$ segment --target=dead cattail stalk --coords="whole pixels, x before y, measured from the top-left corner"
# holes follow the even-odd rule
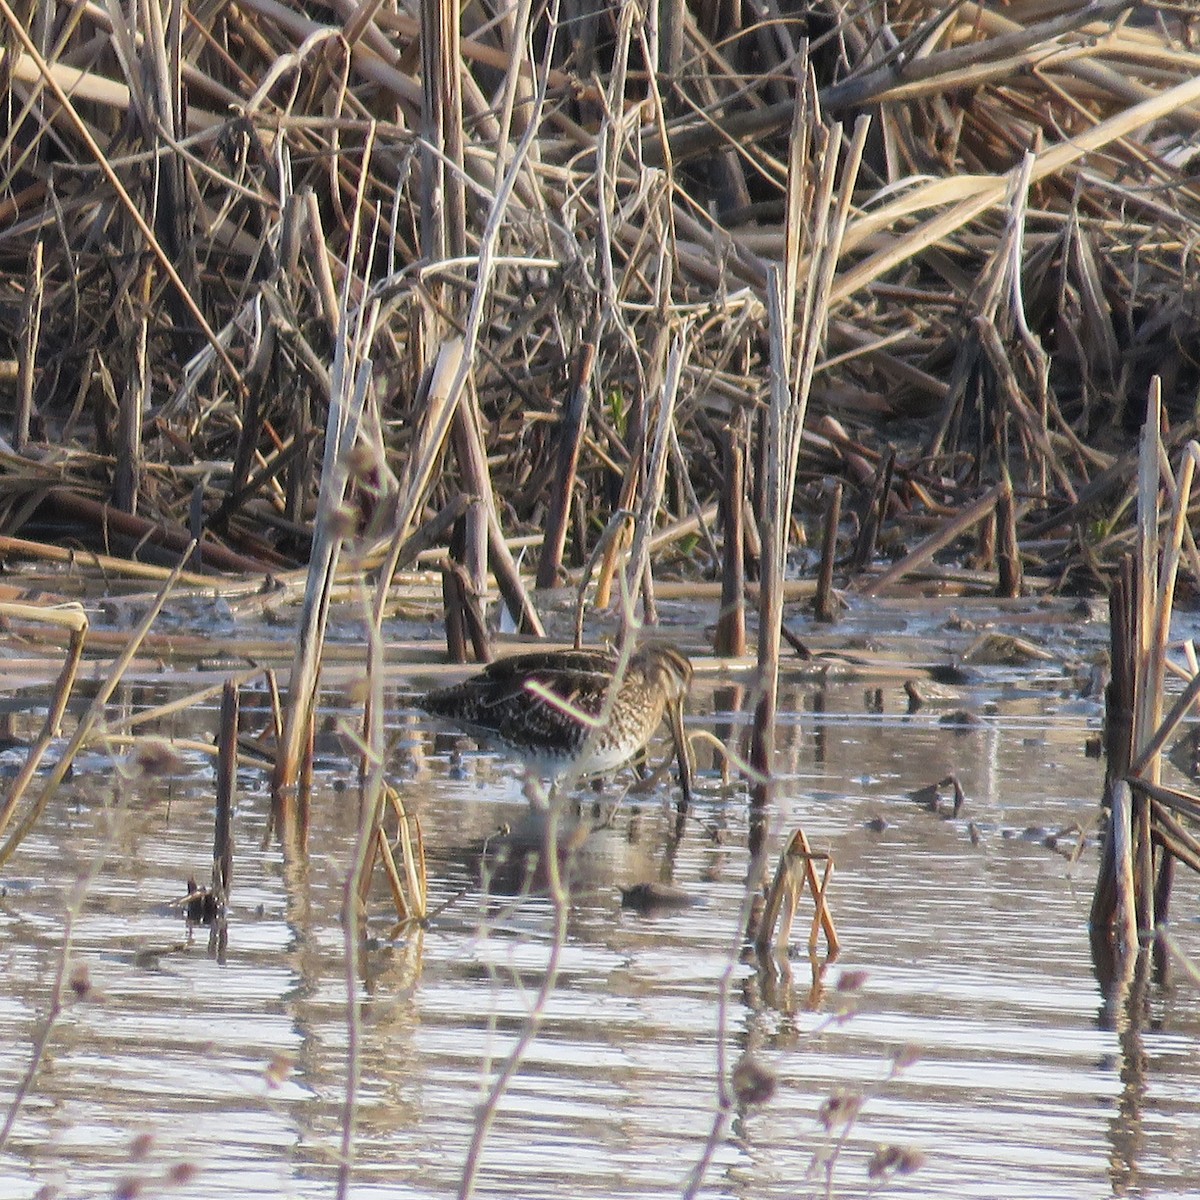
[[[448,660],[453,663],[463,663],[468,662],[466,627],[464,616],[466,604],[461,574],[455,570],[456,564],[446,560],[439,564],[442,575],[444,626]]]
[[[1128,783],[1120,779],[1110,795],[1111,809],[1109,836],[1112,842],[1112,888],[1114,900],[1114,909],[1109,922],[1118,946],[1128,953],[1137,948],[1138,906],[1134,868],[1135,850],[1133,842],[1134,823],[1133,796]]]
[[[463,105],[459,10],[448,0],[423,0],[418,9],[421,21],[422,81],[422,214],[421,245],[423,256],[431,262],[439,262],[448,255],[459,259],[466,251],[465,224]]]
[[[1192,480],[1200,447],[1190,442],[1185,449],[1178,480],[1173,476],[1161,435],[1161,400],[1157,377],[1152,383],[1139,449],[1137,499],[1136,561],[1124,560],[1111,603],[1112,678],[1107,694],[1106,746],[1109,757],[1105,783],[1110,807],[1108,833],[1092,904],[1093,932],[1112,931],[1118,954],[1128,955],[1136,944],[1136,932],[1153,928],[1169,904],[1174,860],[1189,861],[1190,849],[1157,814],[1162,749],[1200,693],[1200,677],[1195,677],[1164,719],[1163,704],[1167,647],[1177,572],[1184,550]],[[1172,510],[1164,531],[1159,528],[1160,485],[1165,483],[1172,500]],[[1135,785],[1129,794],[1126,779]]]
[[[472,390],[468,386],[456,407],[452,429],[452,437],[463,489],[468,495],[483,498],[492,498],[493,491],[482,430],[482,423]],[[461,524],[459,559],[464,569],[472,591],[477,597],[485,593],[487,585],[489,503],[482,499],[467,509]]]
[[[761,526],[762,562],[759,608],[758,662],[760,697],[754,715],[750,762],[767,779],[773,771],[775,721],[786,555],[800,446],[813,374],[825,334],[834,277],[869,121],[859,120],[852,142],[844,147],[840,125],[828,131],[820,122],[806,56],[790,147],[785,260],[782,269],[771,267],[768,273],[771,390],[768,418]],[[752,788],[751,853],[760,862],[764,837],[769,785]],[[803,250],[808,248],[810,269],[801,286],[800,264]]]
[[[129,368],[129,372],[119,403],[112,499],[115,508],[130,515],[136,512],[142,465],[142,424],[147,405],[151,378],[150,365],[147,358],[147,343],[149,328],[149,315],[144,307],[137,323],[136,343]],[[148,270],[142,279],[143,303],[148,303],[151,274]],[[198,530],[189,531],[194,539]]]

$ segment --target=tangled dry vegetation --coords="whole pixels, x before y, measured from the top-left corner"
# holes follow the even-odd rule
[[[654,431],[664,431],[655,569],[694,577],[719,573],[717,502],[734,462],[746,462],[746,495],[760,505],[769,395],[769,294],[772,265],[804,297],[825,232],[805,223],[823,155],[849,155],[850,129],[870,117],[833,276],[794,336],[818,334],[793,515],[825,513],[828,479],[845,482],[842,554],[854,543],[859,568],[920,538],[1010,475],[1024,570],[1076,587],[1106,576],[1127,544],[1136,429],[1153,373],[1160,376],[1173,442],[1192,433],[1198,384],[1200,21],[1185,5],[1029,0],[1010,3],[697,4],[464,6],[378,2],[27,3],[19,13],[1,0],[7,124],[0,157],[0,346],[15,420],[2,459],[0,532],[34,541],[100,541],[119,554],[177,553],[197,533],[206,568],[278,571],[309,558],[326,435],[352,418],[349,514],[387,553],[441,511],[421,545],[444,534],[468,498],[484,501],[493,556],[549,539],[542,582],[587,558],[617,507],[636,508],[654,484]],[[434,368],[450,347],[464,353],[462,401]],[[996,562],[986,518],[971,547],[977,567]]]

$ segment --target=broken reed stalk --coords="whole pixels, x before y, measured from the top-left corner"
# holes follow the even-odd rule
[[[489,636],[480,600],[473,587],[464,567],[448,559],[444,559],[438,564],[442,575],[446,638],[449,662],[462,663],[469,661],[467,647],[468,639],[475,661],[483,663],[491,661],[492,655]]]
[[[843,491],[843,485],[839,480],[833,487],[826,515],[816,591],[813,601],[814,620],[832,624],[836,619],[836,604],[833,594],[833,579]]]
[[[796,829],[780,856],[773,881],[767,893],[755,939],[755,950],[762,955],[775,946],[783,950],[787,947],[795,915],[806,885],[814,900],[814,914],[808,943],[809,955],[815,955],[821,931],[825,933],[828,957],[836,958],[840,950],[840,942],[826,900],[827,891],[833,875],[834,863],[831,855],[813,853],[803,829]],[[825,861],[822,877],[818,882],[815,866],[816,861]]]
[[[114,661],[59,757],[51,768],[35,801],[0,848],[0,868],[6,863],[36,824],[71,769],[76,755],[97,725],[101,723],[105,708],[175,585],[189,554],[185,554],[183,559],[169,577],[129,637],[121,653]],[[69,676],[66,665],[49,715],[61,717],[70,685],[62,686]],[[15,807],[15,800],[11,793],[0,821],[0,830],[6,829],[11,821]],[[78,661],[68,654],[68,663],[71,681]],[[41,738],[30,754],[45,752]],[[86,621],[77,636],[82,640],[86,633]],[[73,631],[72,646],[76,636]]]
[[[466,599],[461,567],[447,559],[439,563],[442,579],[444,632],[448,660],[452,663],[466,663],[468,659],[465,613]]]
[[[472,390],[468,386],[456,407],[451,433],[462,486],[467,495],[481,497],[468,507],[461,523],[460,559],[471,592],[478,597],[486,594],[489,539],[489,506],[486,499],[494,495],[478,408]]]
[[[992,515],[1004,491],[1004,484],[997,484],[971,504],[955,517],[940,524],[937,530],[907,555],[877,576],[865,579],[857,589],[865,596],[879,595],[907,575],[929,563],[935,554],[974,526]]]
[[[212,878],[212,890],[219,914],[223,912],[228,902],[232,884],[234,844],[232,827],[238,760],[239,692],[235,680],[226,680],[223,689],[218,738],[218,749]]]
[[[1107,836],[1092,904],[1092,934],[1108,930],[1114,935],[1118,951],[1127,955],[1136,947],[1138,931],[1148,931],[1167,918],[1174,860],[1188,861],[1172,847],[1188,848],[1156,815],[1155,796],[1160,789],[1161,750],[1200,692],[1200,676],[1195,677],[1164,719],[1163,704],[1167,648],[1176,580],[1188,531],[1187,515],[1199,446],[1191,441],[1184,449],[1178,479],[1173,475],[1161,437],[1162,403],[1158,377],[1152,381],[1138,458],[1136,560],[1131,566],[1126,559],[1112,594],[1112,678],[1108,692],[1106,746],[1109,758],[1106,780],[1110,810]],[[1173,505],[1165,530],[1160,532],[1160,487],[1165,484]]]
[[[1016,507],[1011,480],[1008,470],[1004,466],[1000,494],[997,499],[996,518],[998,533],[998,543],[996,555],[998,577],[996,594],[1005,598],[1018,598],[1023,592],[1023,573],[1016,524]]]
[[[388,785],[385,795],[397,818],[397,843],[401,853],[403,876],[397,865],[394,851],[381,821],[377,829],[377,845],[392,895],[398,918],[403,923],[424,921],[428,914],[428,889],[422,827],[418,816],[409,815],[398,791]]]
[[[779,272],[773,267],[769,279],[771,394],[767,432],[764,447],[764,510],[760,518],[761,555],[757,653],[760,695],[755,707],[750,752],[751,765],[767,782],[773,773],[779,656],[782,622],[787,511],[782,508],[783,474],[782,464],[784,411],[792,402],[787,385],[788,376],[782,286]],[[765,849],[765,816],[770,794],[770,783],[765,782],[752,789],[751,862],[759,860]]]
[[[862,511],[860,519],[860,530],[850,562],[851,573],[858,573],[874,559],[879,529],[887,516],[895,459],[895,448],[889,445],[877,466],[872,481],[871,490]]]
[[[465,339],[451,336],[441,343],[418,396],[419,419],[399,481],[395,526],[378,575],[373,607],[375,620],[383,612],[402,549],[423,505],[442,454],[446,437],[451,427],[458,394],[460,375],[465,383],[464,361],[467,351]]]
[[[824,139],[823,154],[815,155],[816,186],[828,197],[830,189],[822,186],[832,173],[828,133],[812,110],[815,102],[805,39],[797,70],[798,92],[790,140],[784,262],[782,271],[774,264],[768,269],[767,298],[769,338],[770,397],[764,434],[759,440],[759,494],[760,584],[757,656],[759,696],[752,726],[750,763],[765,782],[771,780],[774,768],[775,726],[787,543],[793,493],[787,489],[788,464],[794,461],[806,411],[807,393],[797,394],[791,386],[799,261],[802,235],[808,230],[815,237],[827,214],[812,215],[815,204],[808,182],[809,138]],[[770,795],[769,781],[752,788],[750,842],[752,878],[764,870],[766,811]],[[812,288],[804,289],[805,315],[809,319],[800,336],[820,341],[827,321],[827,297],[822,297],[819,328],[813,329]]]
[[[272,781],[273,821],[287,853],[303,853],[308,790],[301,785],[310,760],[322,654],[331,592],[347,530],[344,508],[350,478],[349,455],[363,425],[365,409],[372,385],[371,350],[381,307],[376,299],[352,306],[352,272],[345,274],[340,310],[342,317],[335,348],[324,448],[311,555],[288,688],[288,696]],[[351,263],[356,259],[357,237],[364,217],[361,185],[352,216]],[[366,178],[371,143],[368,139],[360,182]]]
[[[769,268],[767,293],[770,336],[770,386],[761,526],[762,567],[759,610],[758,663],[760,698],[755,710],[750,757],[753,768],[768,779],[772,776],[786,555],[801,440],[816,361],[827,330],[830,296],[870,120],[859,119],[850,144],[844,144],[841,127],[821,124],[805,50],[789,157],[786,256],[783,268]],[[769,784],[752,788],[750,848],[754,874],[763,873]],[[800,284],[801,255],[803,251],[810,268]]]
[[[142,471],[142,426],[152,381],[151,368],[148,359],[149,313],[151,274],[148,267],[143,272],[141,281],[143,310],[137,322],[136,341],[118,407],[115,454],[112,489],[112,504],[117,510],[130,514],[136,514]],[[198,538],[199,530],[192,528],[189,532],[193,538]]]
[[[1153,378],[1139,448],[1135,574],[1136,585],[1133,595],[1134,700],[1131,757],[1136,759],[1139,748],[1148,742],[1161,719],[1163,670],[1166,651],[1165,628],[1156,624],[1160,544],[1160,464],[1166,455],[1161,440],[1162,405],[1159,379]],[[1134,794],[1131,812],[1131,841],[1133,856],[1134,900],[1139,929],[1152,930],[1154,923],[1153,892],[1153,855],[1149,801]],[[1154,755],[1146,766],[1146,776],[1152,784],[1159,781],[1162,761]],[[1171,597],[1166,599],[1168,622]]]

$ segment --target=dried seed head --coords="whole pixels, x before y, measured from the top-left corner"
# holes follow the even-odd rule
[[[841,993],[854,993],[860,991],[868,978],[868,973],[864,970],[845,970],[840,973],[836,985],[836,990]]]
[[[141,1161],[149,1155],[154,1143],[154,1136],[148,1132],[143,1132],[136,1135],[131,1141],[129,1153],[131,1161]]]
[[[371,480],[377,477],[379,464],[375,448],[365,440],[358,439],[346,455],[346,467],[348,475],[353,479],[362,480]]]
[[[835,1092],[823,1103],[818,1111],[818,1120],[828,1132],[837,1127],[850,1124],[856,1117],[862,1105],[862,1096],[855,1092]]]
[[[264,1075],[268,1087],[279,1087],[286,1081],[291,1072],[294,1063],[292,1058],[278,1053],[268,1062]]]
[[[878,1147],[868,1163],[867,1171],[870,1180],[878,1180],[897,1175],[911,1174],[920,1168],[925,1162],[925,1156],[920,1150],[910,1147],[884,1145]]]
[[[346,693],[348,701],[352,707],[359,707],[370,699],[371,687],[371,680],[364,674],[354,678],[347,683]]]
[[[184,1161],[171,1166],[167,1173],[167,1181],[174,1186],[184,1186],[190,1183],[199,1172],[199,1168],[192,1162]]]
[[[741,1058],[734,1068],[731,1081],[734,1093],[740,1103],[744,1105],[761,1105],[767,1103],[775,1093],[777,1085],[777,1077],[773,1071],[746,1053]]]
[[[139,741],[134,752],[134,761],[138,769],[143,775],[151,777],[161,777],[181,774],[183,767],[183,760],[170,742],[162,738],[150,737]]]
[[[92,988],[89,971],[86,963],[78,963],[73,966],[69,978],[69,986],[77,998],[84,999],[90,995]]]
[[[346,540],[355,536],[359,527],[359,511],[352,505],[344,502],[332,511],[329,520],[329,533],[335,539]]]

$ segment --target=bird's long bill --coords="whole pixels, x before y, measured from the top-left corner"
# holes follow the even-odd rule
[[[680,784],[684,805],[690,806],[692,799],[692,772],[689,743],[684,730],[682,698],[668,704],[668,714],[678,762]]]

